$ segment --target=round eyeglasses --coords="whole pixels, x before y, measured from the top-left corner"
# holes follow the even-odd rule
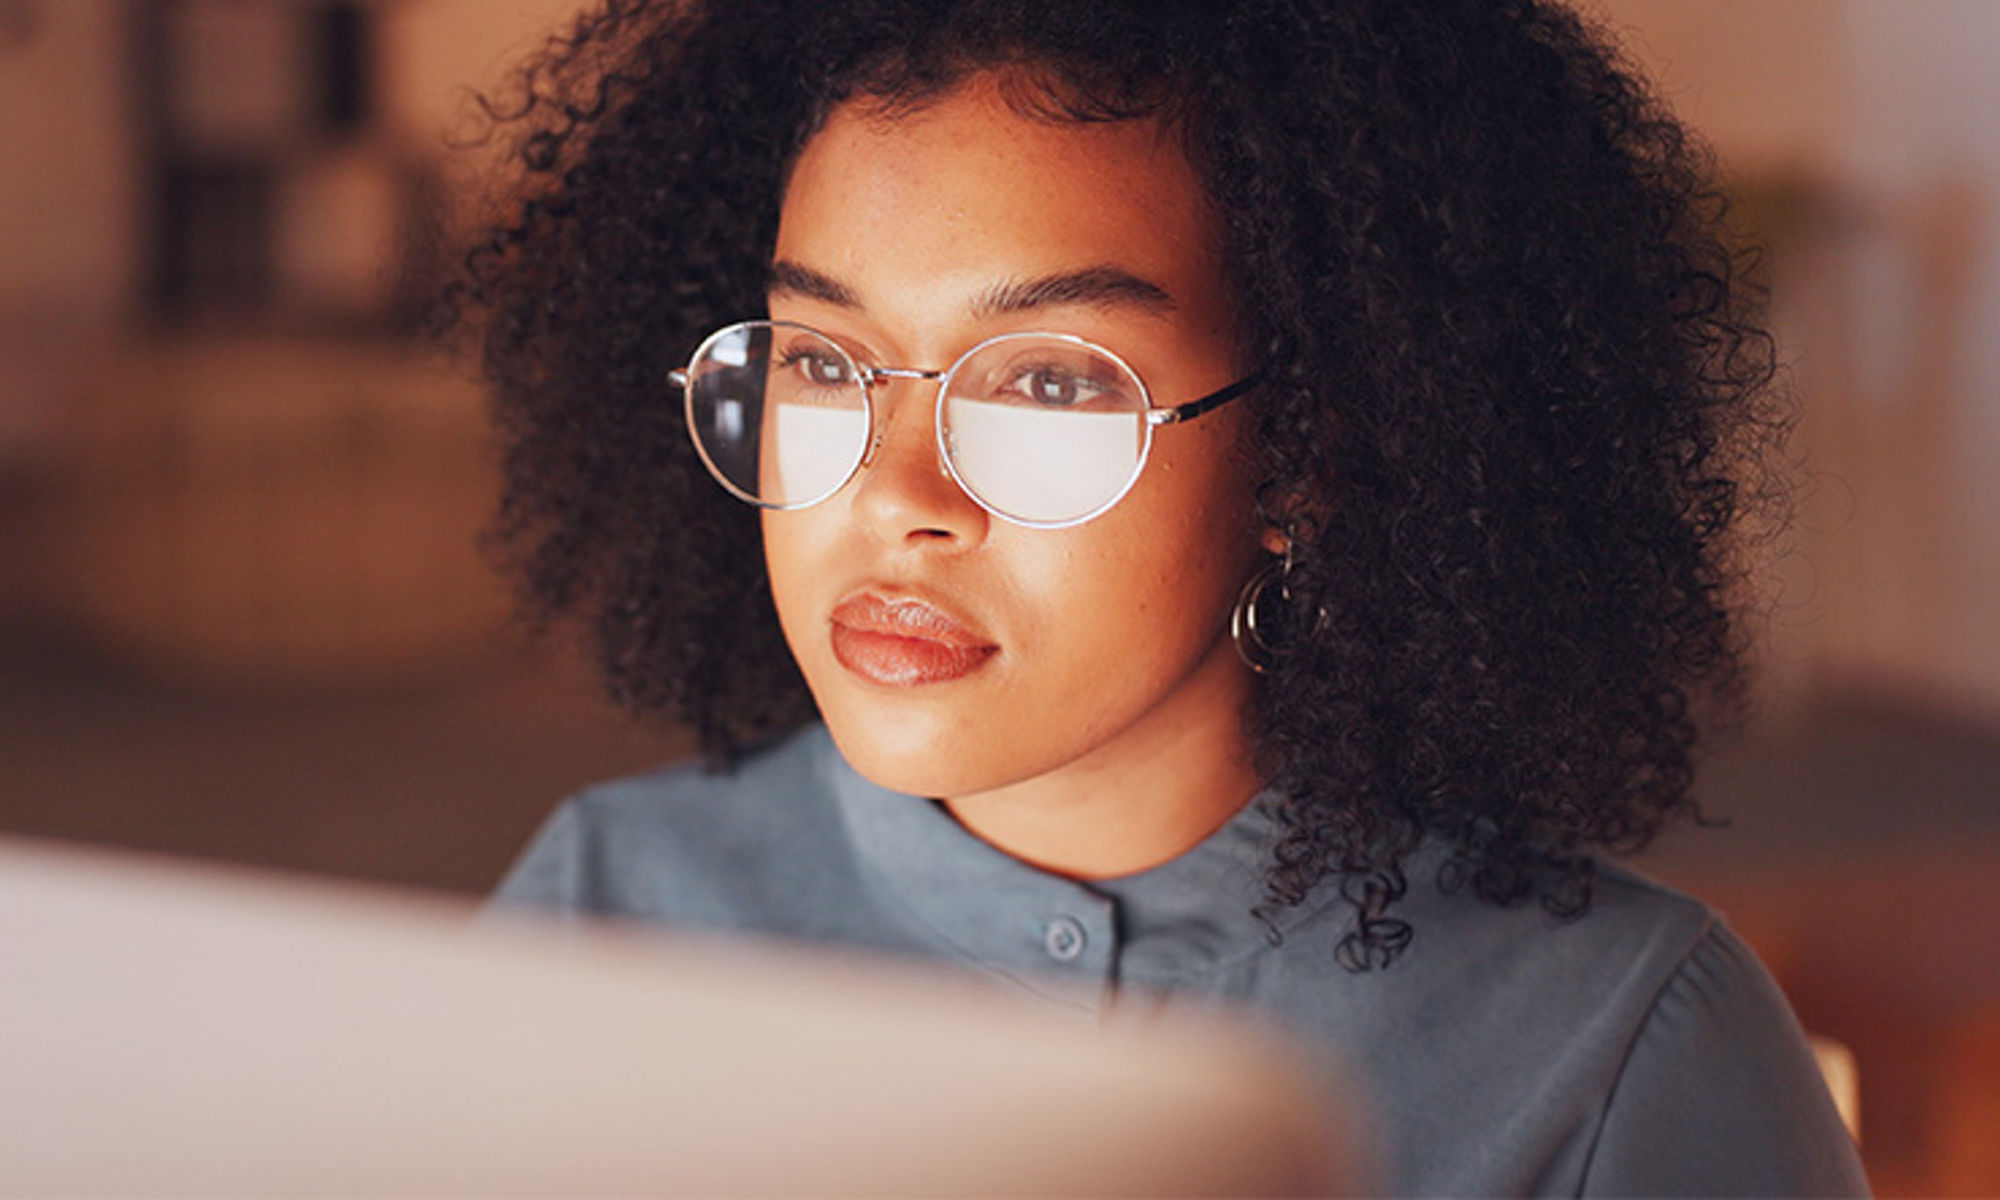
[[[786,510],[808,507],[837,493],[873,455],[873,386],[888,378],[937,382],[935,421],[937,448],[950,475],[972,499],[997,517],[1032,528],[1059,528],[1087,522],[1115,505],[1135,483],[1144,467],[1155,427],[1189,420],[1241,396],[1258,381],[1252,376],[1178,407],[1156,408],[1139,375],[1117,355],[1080,338],[1056,333],[1007,333],[976,344],[945,370],[872,366],[859,361],[824,333],[790,322],[750,321],[725,327],[706,338],[670,380],[684,390],[686,420],[697,452],[714,478],[733,495],[761,507]]]

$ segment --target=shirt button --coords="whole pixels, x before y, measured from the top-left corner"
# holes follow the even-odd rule
[[[1062,962],[1073,962],[1083,953],[1086,942],[1086,934],[1083,926],[1075,919],[1066,916],[1051,919],[1044,928],[1044,945],[1047,952],[1053,959]]]

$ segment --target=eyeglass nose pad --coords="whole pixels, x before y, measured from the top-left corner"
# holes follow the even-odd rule
[[[942,383],[942,373],[880,369],[862,366],[861,378],[870,402],[870,439],[858,466],[862,469],[873,465],[886,439],[887,432],[886,425],[891,418],[888,406],[877,401],[876,387],[898,380],[926,380]]]
[[[857,471],[872,466],[884,441],[882,425],[884,414],[877,400],[875,390],[880,378],[874,369],[865,364],[857,364],[857,375],[864,394],[868,424],[868,439],[862,456],[857,466]]]

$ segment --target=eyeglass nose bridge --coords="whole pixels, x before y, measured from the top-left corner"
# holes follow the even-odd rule
[[[944,370],[892,367],[882,367],[862,365],[861,372],[865,383],[872,386],[875,380],[884,378],[942,382],[950,372]]]
[[[896,379],[943,384],[952,372],[948,370],[878,366],[857,364],[859,378],[871,401],[869,441],[856,469],[871,467],[885,436],[878,422],[873,403],[873,389],[878,381]]]

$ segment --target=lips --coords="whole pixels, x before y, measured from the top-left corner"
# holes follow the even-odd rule
[[[885,598],[868,591],[844,598],[832,611],[830,641],[836,658],[847,670],[871,683],[894,687],[910,687],[941,683],[961,678],[982,667],[999,649],[950,614],[924,600],[911,597]]]

